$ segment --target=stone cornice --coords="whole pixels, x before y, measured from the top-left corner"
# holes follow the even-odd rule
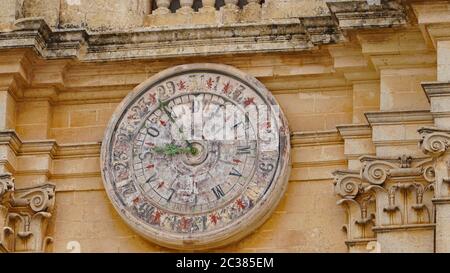
[[[366,111],[365,116],[371,126],[376,125],[402,124],[417,123],[433,123],[433,117],[430,112],[431,111],[425,110],[419,110],[417,111],[389,111],[367,112]]]
[[[18,135],[14,130],[5,130],[0,132],[0,145],[8,145],[16,155],[20,156],[25,155],[33,155],[46,154],[55,159],[78,157],[99,157],[100,151],[101,143],[63,144],[65,145],[58,144],[56,140],[26,141],[22,141]],[[292,147],[296,147],[330,145],[339,145],[343,144],[343,139],[336,130],[331,130],[327,131],[305,132],[293,132],[291,135],[291,143]]]
[[[206,52],[210,55],[220,55],[225,54],[275,52],[287,52],[311,49],[319,44],[338,42],[342,37],[337,30],[329,31],[332,27],[326,18],[319,17],[316,25],[320,27],[305,27],[299,19],[288,19],[275,22],[237,24],[219,27],[202,26],[179,28],[164,28],[158,29],[150,28],[127,32],[89,32],[84,29],[60,29],[52,31],[42,18],[25,18],[16,22],[16,28],[13,32],[0,33],[0,49],[15,48],[32,48],[41,56],[48,59],[71,58],[77,58],[83,61],[120,60],[133,59],[147,59],[176,57],[203,56]],[[322,33],[323,40],[317,38],[317,33],[321,27],[328,32]],[[309,37],[316,37],[314,42]],[[178,50],[183,47],[183,51]]]
[[[163,58],[196,56],[272,52],[292,52],[312,49],[319,45],[336,43],[344,40],[343,30],[348,29],[391,27],[400,26],[406,24],[406,13],[403,6],[392,0],[383,0],[381,5],[368,5],[366,1],[329,1],[328,5],[333,15],[299,18],[263,20],[255,23],[237,23],[225,25],[192,25],[173,27],[152,27],[142,28],[130,31],[102,32],[89,32],[84,29],[60,29],[52,30],[42,18],[28,18],[20,19],[15,22],[14,30],[9,32],[0,32],[0,49],[23,48],[31,48],[41,56],[48,59],[71,58],[76,58],[82,61],[96,61]]]
[[[101,143],[94,143],[72,144],[60,145],[54,140],[30,141],[22,141],[14,130],[8,130],[6,131],[0,131],[0,145],[9,145],[16,155],[34,155],[45,154],[54,159],[77,157],[95,157],[99,156]]]
[[[343,139],[336,130],[330,130],[326,131],[304,132],[295,132],[291,133],[291,146],[294,147],[315,146],[343,144]]]
[[[401,3],[398,1],[380,0],[378,5],[375,0],[373,4],[369,3],[372,1],[362,0],[345,1],[337,0],[327,0],[327,4],[334,17],[338,20],[339,24],[342,29],[368,28],[373,27],[389,27],[403,25],[406,23],[405,11]]]
[[[347,125],[339,125],[338,124],[337,129],[342,138],[347,139],[348,139],[371,138],[372,134],[372,130],[368,124],[349,124]]]
[[[408,225],[386,226],[377,226],[372,228],[374,232],[380,233],[396,231],[401,230],[409,231],[414,230],[434,230],[436,225],[434,224],[410,224]]]
[[[425,92],[426,95],[429,102],[431,102],[431,98],[437,97],[450,96],[450,83],[446,82],[424,82],[426,83],[422,83],[422,87]]]

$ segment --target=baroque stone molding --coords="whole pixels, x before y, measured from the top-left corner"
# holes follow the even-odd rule
[[[56,142],[56,140],[28,141],[22,141],[15,130],[4,130],[0,132],[0,145],[8,145],[16,155],[34,155],[45,154],[55,159],[64,158],[77,157],[81,156],[86,157],[99,157],[100,152],[101,143],[85,143],[74,145],[61,145]]]
[[[447,97],[450,93],[450,83],[446,82],[426,82],[421,84],[424,91],[427,96],[428,101],[431,102],[431,98],[438,97],[436,98]]]
[[[291,146],[294,147],[317,146],[320,145],[328,145],[343,144],[343,140],[336,130],[330,130],[326,131],[304,132],[291,132]]]
[[[48,245],[52,242],[52,238],[47,235],[47,227],[52,214],[55,201],[55,185],[51,184],[46,184],[28,188],[18,189],[14,189],[14,178],[10,173],[0,174],[0,188],[5,185],[3,193],[0,193],[0,252],[45,252]]]
[[[168,57],[178,57],[199,56],[208,51],[208,55],[272,52],[287,52],[309,50],[319,45],[336,43],[344,39],[343,30],[357,28],[388,27],[400,26],[406,24],[406,13],[403,6],[394,0],[383,0],[380,5],[368,5],[366,1],[329,1],[328,5],[333,15],[284,19],[259,20],[255,22],[241,23],[235,23],[224,25],[195,25],[153,28],[142,28],[131,31],[99,32],[90,32],[83,28],[67,28],[51,29],[43,19],[35,17],[24,18],[16,20],[12,31],[0,32],[0,49],[19,48],[31,48],[41,56],[48,59],[71,58],[77,58],[83,61],[90,61],[163,58]]]
[[[377,230],[387,231],[402,228],[429,228],[433,225],[434,217],[432,202],[435,180],[434,166],[431,158],[413,158],[405,155],[399,158],[381,158],[373,156],[364,156],[360,158],[361,166],[360,170],[339,170],[334,172],[335,182],[335,192],[342,198],[338,203],[346,208],[348,222],[345,227],[348,237],[348,245],[354,245],[358,242],[366,243],[375,239]]]
[[[365,112],[365,116],[367,120],[371,126],[376,125],[383,125],[411,123],[425,123],[429,122],[432,123],[433,117],[429,110],[417,110],[415,111],[383,111],[369,112]]]
[[[450,130],[447,130],[435,128],[423,128],[419,130],[421,138],[419,145],[423,153],[431,156],[435,158],[441,156],[447,151],[450,146]]]
[[[327,0],[327,4],[330,10],[338,21],[341,28],[344,29],[369,28],[374,26],[381,27],[389,27],[406,24],[405,11],[401,1],[377,0],[357,0],[351,1]]]
[[[450,203],[450,157],[449,153],[450,141],[450,130],[446,130],[437,128],[423,128],[419,130],[421,137],[419,145],[423,153],[430,155],[433,159],[433,163],[435,168],[436,174],[435,196],[433,202],[436,203]]]

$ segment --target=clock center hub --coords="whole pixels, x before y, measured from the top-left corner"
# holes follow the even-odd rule
[[[205,145],[199,142],[193,142],[191,143],[193,152],[184,155],[183,161],[186,165],[190,165],[194,166],[202,164],[207,158],[208,157],[208,153],[206,148]]]

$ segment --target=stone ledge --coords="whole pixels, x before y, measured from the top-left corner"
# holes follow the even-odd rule
[[[388,111],[366,112],[365,114],[366,118],[371,126],[376,125],[401,124],[418,123],[422,123],[433,122],[433,117],[430,112],[431,111],[425,110],[418,110],[416,111]]]
[[[293,52],[313,49],[320,45],[337,43],[344,40],[343,30],[350,28],[354,29],[365,28],[394,27],[406,24],[406,14],[403,7],[392,0],[383,0],[381,6],[372,6],[362,1],[343,1],[328,3],[333,15],[299,18],[266,20],[250,23],[237,23],[226,25],[192,25],[172,27],[146,28],[139,28],[129,31],[101,32],[89,32],[85,29],[60,29],[52,30],[42,18],[26,18],[17,20],[12,32],[0,32],[0,49],[23,48],[31,48],[40,56],[47,59],[74,58],[84,61],[93,61],[147,59],[212,55],[276,52]]]
[[[367,138],[371,138],[372,134],[372,131],[369,125],[365,124],[342,124],[344,125],[340,125],[336,126],[339,133],[344,139],[354,139]]]
[[[20,156],[27,155],[49,154],[54,159],[59,159],[79,157],[98,157],[100,154],[101,143],[86,143],[66,144],[62,145],[58,144],[56,140],[51,139],[47,140],[27,141],[22,141],[15,130],[5,130],[0,132],[0,145],[9,145],[16,155]],[[291,133],[291,143],[292,147],[297,147],[327,145],[341,145],[344,143],[342,138],[336,130],[331,130],[327,131],[305,132],[295,132]]]
[[[327,131],[305,132],[295,132],[291,133],[291,145],[294,149],[294,147],[317,146],[322,145],[329,145],[344,144],[343,140],[336,130],[329,130]]]
[[[395,231],[404,230],[409,230],[407,231],[414,230],[424,230],[422,229],[429,230],[434,230],[436,225],[434,224],[409,224],[409,225],[389,226],[376,226],[372,228],[372,229],[378,233],[383,233]]]
[[[9,145],[17,156],[47,154],[53,159],[58,159],[80,157],[98,157],[100,153],[100,149],[101,143],[89,143],[58,145],[56,140],[27,141],[25,142],[21,140],[17,133],[13,130],[7,130],[5,131],[0,131],[0,145]]]
[[[422,87],[426,95],[429,102],[431,102],[431,98],[436,97],[446,97],[450,96],[450,83],[448,82],[424,82],[423,84],[422,82]]]
[[[447,198],[433,198],[432,200],[433,204],[450,204],[450,197],[445,197]]]
[[[405,9],[398,1],[380,0],[378,5],[375,0],[370,3],[370,1],[364,0],[343,1],[337,0],[327,0],[327,4],[332,13],[340,25],[341,29],[349,29],[377,27],[386,27],[399,26],[406,23]]]

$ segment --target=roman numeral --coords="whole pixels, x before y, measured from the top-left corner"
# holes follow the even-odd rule
[[[249,146],[238,146],[237,149],[237,155],[250,154],[251,152],[251,147]]]
[[[154,173],[150,178],[146,180],[145,184],[149,184],[157,180],[156,173]]]
[[[147,127],[147,132],[150,136],[154,137],[158,137],[160,133],[155,127],[149,127],[148,129]]]
[[[175,192],[175,190],[171,189],[171,192],[168,198],[167,197],[167,202],[170,202]]]
[[[214,194],[218,200],[223,197],[225,196],[225,194],[223,190],[219,184],[218,186],[217,186],[213,188],[212,189],[212,190]]]
[[[242,175],[237,169],[233,167],[231,172],[228,174],[234,176],[242,177]]]

